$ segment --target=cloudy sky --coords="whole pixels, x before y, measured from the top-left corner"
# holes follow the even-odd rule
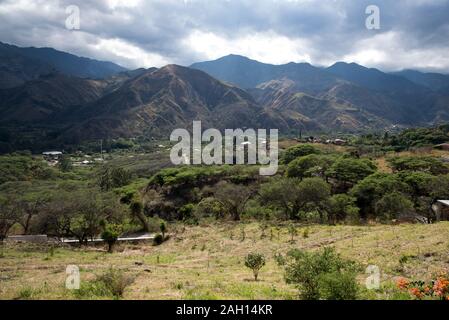
[[[187,0],[5,0],[0,0],[0,41],[21,46],[51,47],[79,55],[104,60],[109,60],[130,68],[160,66],[171,63],[186,65],[199,61],[215,59],[231,53],[244,55],[263,62],[278,64],[292,62],[309,62],[315,65],[327,66],[337,61],[355,62],[388,71],[409,68],[449,73],[449,0]],[[364,22],[368,16],[365,12],[368,5],[377,5],[380,10],[380,30],[368,30]],[[70,30],[66,29],[66,7],[76,5],[80,10],[80,30]]]

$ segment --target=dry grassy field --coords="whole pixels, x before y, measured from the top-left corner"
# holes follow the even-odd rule
[[[136,278],[124,292],[123,299],[298,299],[298,290],[284,281],[282,268],[277,265],[273,256],[277,253],[284,253],[293,248],[316,250],[326,246],[332,246],[344,257],[357,261],[362,266],[358,279],[363,286],[367,276],[363,271],[369,265],[378,265],[382,271],[381,288],[377,290],[362,290],[360,298],[373,299],[400,299],[394,283],[398,277],[427,280],[433,275],[449,268],[449,221],[431,225],[414,225],[410,224],[361,226],[297,226],[297,234],[292,242],[287,226],[271,226],[263,232],[260,223],[213,223],[196,226],[170,225],[170,240],[157,247],[150,243],[120,244],[112,254],[108,254],[103,246],[82,248],[42,246],[27,244],[5,244],[0,260],[0,299],[110,299],[111,297],[96,296],[85,290],[78,292],[65,288],[66,266],[72,264],[79,266],[81,277],[81,287],[112,266]],[[251,271],[244,266],[244,256],[250,252],[259,252],[265,255],[268,263],[262,268],[257,283],[253,279]]]

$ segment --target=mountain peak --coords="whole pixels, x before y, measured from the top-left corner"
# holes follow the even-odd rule
[[[224,56],[216,60],[231,60],[229,59],[236,60],[244,60],[248,61],[251,60],[251,59],[245,56],[236,54],[231,54]]]
[[[352,62],[338,61],[326,69],[330,70],[338,68],[343,68],[356,70],[358,69],[362,70],[363,69],[369,69],[367,68],[354,62]]]

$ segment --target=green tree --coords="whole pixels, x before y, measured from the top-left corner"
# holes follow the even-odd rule
[[[355,204],[356,200],[357,199],[346,194],[337,194],[332,196],[329,200],[329,221],[334,224],[340,221],[342,221],[349,217],[353,218],[358,216],[359,212],[359,208]]]
[[[245,266],[253,271],[253,273],[255,281],[259,280],[258,279],[258,275],[260,270],[265,264],[265,258],[263,254],[257,253],[249,253],[245,258]]]
[[[247,186],[238,185],[226,182],[220,182],[215,186],[215,190],[214,194],[216,199],[220,202],[225,209],[231,216],[234,221],[240,220],[242,214],[246,204],[254,192]]]
[[[286,150],[283,154],[281,159],[281,163],[284,164],[288,164],[295,159],[299,157],[301,157],[312,154],[319,154],[320,152],[321,151],[312,145],[308,144],[300,144],[291,147]]]
[[[73,167],[71,159],[69,155],[63,155],[59,162],[58,167],[59,165],[60,170],[64,172],[68,172],[72,170]]]
[[[377,170],[376,166],[374,163],[367,159],[344,158],[340,158],[332,164],[332,165],[326,173],[330,177],[334,179],[338,182],[338,187],[345,191],[354,185],[359,181],[372,174]]]
[[[140,200],[135,199],[129,205],[132,217],[138,219],[142,226],[143,231],[148,233],[150,229],[147,218],[143,212],[143,206]]]
[[[400,215],[412,213],[414,211],[413,204],[407,197],[402,194],[398,192],[393,192],[384,195],[380,200],[376,202],[375,207],[377,217],[382,220],[390,220],[398,218]]]
[[[107,243],[108,247],[108,252],[111,253],[113,252],[113,249],[120,235],[123,231],[123,229],[122,225],[118,224],[106,223],[104,230],[101,235],[102,239]]]
[[[335,160],[333,156],[327,155],[310,154],[302,157],[297,158],[288,164],[286,172],[286,176],[292,178],[298,178],[302,179],[307,177],[318,176],[323,178],[327,180],[326,172],[331,166]]]
[[[428,205],[431,201],[430,197],[433,189],[432,185],[434,180],[438,178],[428,173],[422,172],[400,172],[399,175],[400,179],[408,185],[410,189],[410,196],[414,204],[415,209],[419,212],[426,215],[429,206]]]
[[[87,243],[88,239],[98,236],[101,232],[103,221],[111,223],[120,223],[124,220],[123,210],[118,199],[114,194],[108,193],[101,193],[93,189],[81,189],[83,190],[62,191],[55,195],[47,205],[46,215],[42,219],[42,224],[45,226],[47,233],[56,235],[59,237],[75,237],[82,244]]]
[[[317,210],[320,216],[320,222],[323,223],[325,219],[324,215],[327,210],[326,202],[329,198],[331,193],[330,185],[321,179],[319,178],[307,178],[299,183],[298,187],[298,191],[300,195],[301,201],[301,209],[310,211]]]
[[[212,216],[216,218],[216,219],[221,218],[225,215],[224,214],[225,210],[223,206],[219,201],[212,197],[206,197],[201,200],[199,204],[195,207],[194,214],[200,217]]]
[[[394,172],[407,171],[412,171],[427,172],[434,175],[445,174],[449,173],[449,167],[439,159],[429,156],[412,156],[408,157],[396,157],[388,158],[388,162]]]
[[[439,199],[445,199],[449,198],[449,175],[442,175],[434,178],[430,181],[429,180],[429,185],[428,189],[430,190],[430,194],[433,200],[435,201]]]
[[[98,170],[96,174],[96,179],[98,185],[102,191],[109,191],[109,190],[127,185],[131,182],[132,176],[129,171],[122,168],[115,168],[105,165]]]
[[[357,204],[361,211],[362,218],[366,218],[369,214],[375,214],[375,203],[379,200],[386,194],[394,192],[399,192],[403,194],[410,194],[410,188],[406,183],[402,181],[398,175],[383,173],[377,173],[363,179],[350,190],[349,194],[357,199]]]
[[[283,211],[286,219],[298,219],[297,215],[301,207],[302,202],[301,199],[301,195],[299,192],[299,179],[289,178],[278,178],[264,184],[260,187],[259,194],[261,203],[267,205],[271,205]]]
[[[4,239],[7,237],[8,233],[14,224],[18,221],[20,216],[18,210],[17,206],[11,198],[5,197],[0,197],[0,244],[2,244]]]
[[[22,226],[24,234],[29,234],[33,222],[41,212],[45,210],[48,201],[48,197],[42,193],[27,193],[17,198],[17,204],[20,216],[18,223]]]

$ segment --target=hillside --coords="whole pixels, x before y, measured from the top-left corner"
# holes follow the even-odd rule
[[[156,70],[149,70],[127,81],[118,89],[81,109],[59,115],[59,119],[69,119],[74,125],[65,135],[81,140],[107,136],[112,137],[130,137],[138,135],[164,135],[176,128],[189,128],[194,120],[202,120],[205,127],[214,127],[222,129],[236,127],[257,127],[257,116],[262,110],[248,93],[238,88],[219,81],[200,71],[174,65],[170,65]]]
[[[282,65],[272,65],[263,63],[240,56],[231,55],[212,61],[196,63],[190,67],[202,70],[219,79],[236,84],[249,89],[259,97],[261,93],[253,89],[273,80],[290,81],[289,90],[308,94],[323,99],[351,104],[357,109],[365,111],[382,119],[384,123],[391,123],[405,126],[430,124],[434,122],[448,120],[446,113],[448,105],[441,103],[447,95],[445,84],[446,75],[438,75],[439,83],[435,88],[428,88],[435,82],[429,82],[425,86],[422,82],[409,80],[404,74],[389,74],[376,69],[366,67],[353,63],[338,62],[327,68],[318,68],[306,63],[290,63]],[[273,96],[272,101],[279,94],[271,89]],[[339,127],[332,126],[333,130]],[[361,131],[366,129],[360,126]],[[435,75],[430,75],[435,79]]]
[[[64,111],[68,108],[78,107],[87,103],[94,101],[102,96],[107,87],[107,83],[100,81],[67,76],[66,75],[53,73],[28,82],[21,86],[8,89],[0,90],[0,123],[8,123],[12,122],[21,123],[25,123],[48,122],[55,113]]]
[[[110,62],[100,61],[83,57],[79,57],[68,53],[56,50],[52,48],[37,48],[33,47],[25,48],[7,44],[0,42],[0,88],[11,88],[22,84],[27,81],[37,79],[42,75],[46,75],[56,71],[68,75],[86,78],[95,78],[95,79],[107,77],[126,70],[125,68]]]
[[[367,277],[364,271],[369,264],[378,265],[382,272],[380,290],[361,290],[360,299],[386,300],[391,299],[411,299],[411,295],[399,292],[395,282],[402,277],[429,280],[431,276],[447,266],[447,239],[444,235],[449,232],[449,223],[442,223],[433,225],[365,226],[297,226],[299,232],[292,244],[287,226],[270,226],[274,235],[270,240],[270,228],[266,232],[266,236],[261,238],[261,225],[257,223],[221,223],[196,226],[171,225],[169,231],[173,238],[159,247],[148,243],[132,244],[121,244],[113,254],[106,253],[102,247],[79,248],[61,247],[53,249],[8,244],[0,264],[3,277],[9,279],[0,286],[0,299],[113,299],[113,297],[95,290],[89,285],[96,275],[101,275],[112,265],[124,271],[126,275],[135,277],[134,282],[124,291],[124,299],[241,299],[245,300],[262,299],[299,299],[299,291],[293,286],[285,283],[283,269],[275,263],[274,255],[296,248],[315,251],[324,246],[332,246],[345,257],[357,261],[362,266],[358,276],[358,283],[363,286]],[[84,285],[78,293],[64,288],[66,266],[78,260]],[[260,270],[259,281],[255,282],[249,269],[244,266],[244,255],[255,251],[263,253],[267,259],[267,264]],[[309,229],[309,235],[306,239],[302,235],[305,229]],[[246,231],[246,239],[242,241],[242,230]]]

